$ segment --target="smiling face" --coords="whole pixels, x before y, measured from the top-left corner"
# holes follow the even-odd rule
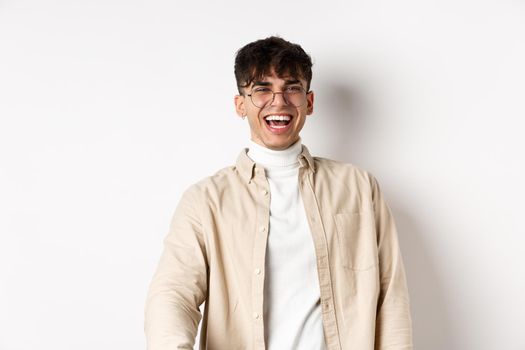
[[[234,100],[237,114],[241,117],[247,116],[251,132],[251,140],[264,147],[274,150],[284,150],[299,140],[299,134],[306,120],[306,116],[313,113],[313,109],[314,93],[310,92],[306,94],[306,102],[300,106],[296,107],[285,100],[282,93],[275,94],[274,100],[260,108],[256,106],[248,95],[259,89],[269,89],[274,92],[293,91],[301,88],[305,90],[307,85],[305,79],[298,79],[291,77],[277,77],[273,70],[271,75],[265,76],[259,80],[252,82],[249,87],[243,88],[244,95],[236,95]]]

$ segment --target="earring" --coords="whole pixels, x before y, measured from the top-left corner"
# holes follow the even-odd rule
[[[241,117],[243,118],[242,119],[244,120],[247,116],[245,115]]]

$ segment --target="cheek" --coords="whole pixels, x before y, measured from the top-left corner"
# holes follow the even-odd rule
[[[301,109],[303,110],[298,110],[297,113],[298,119],[297,117],[296,125],[301,125],[305,123],[306,118],[307,114],[307,110],[305,109]]]

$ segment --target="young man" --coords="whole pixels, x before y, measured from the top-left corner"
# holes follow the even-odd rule
[[[376,180],[370,173],[353,165],[311,156],[299,135],[307,117],[313,112],[314,94],[310,90],[312,60],[300,46],[274,36],[248,44],[238,51],[235,62],[235,71],[239,92],[235,99],[236,114],[248,120],[251,131],[250,147],[242,150],[235,165],[222,169],[188,188],[175,211],[159,265],[151,283],[145,310],[145,330],[149,350],[193,349],[199,321],[203,318],[200,349],[341,350],[412,350],[411,321],[407,288],[394,221]],[[205,308],[203,317],[198,308],[204,302]]]

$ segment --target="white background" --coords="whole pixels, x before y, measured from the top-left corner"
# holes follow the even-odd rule
[[[525,114],[525,5],[523,1],[416,0],[394,1],[252,1],[208,2],[87,0],[11,1],[0,1],[0,350],[77,350],[144,349],[143,311],[147,288],[159,258],[171,215],[185,187],[233,162],[250,137],[247,123],[234,114],[233,97],[236,92],[233,70],[234,51],[251,41],[275,34],[302,45],[314,59],[315,110],[301,135],[312,154],[354,163],[376,175],[396,219],[409,281],[416,350],[525,350],[524,204],[525,192],[524,122]]]

